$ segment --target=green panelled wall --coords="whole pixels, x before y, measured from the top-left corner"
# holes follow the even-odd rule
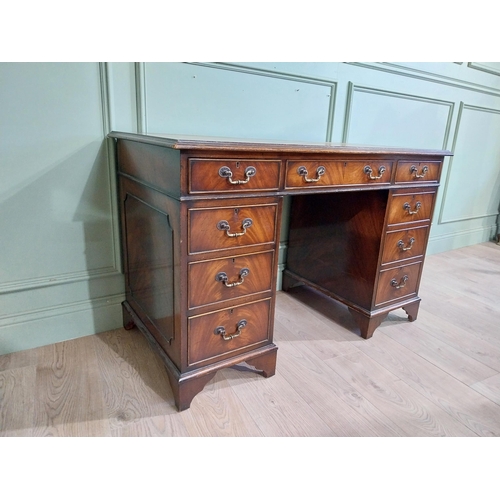
[[[21,350],[120,327],[124,285],[121,273],[112,146],[104,139],[110,130],[217,135],[231,137],[344,142],[377,145],[452,149],[456,156],[446,160],[429,245],[429,254],[493,239],[496,235],[500,198],[500,63],[491,62],[447,63],[18,63],[0,63],[0,297],[0,354]],[[280,253],[286,253],[286,209]]]

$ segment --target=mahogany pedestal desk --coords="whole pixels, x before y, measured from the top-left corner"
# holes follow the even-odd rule
[[[444,156],[450,155],[449,151],[362,147],[324,143],[276,143],[179,136],[145,135],[111,132],[116,147],[126,299],[123,304],[125,328],[138,327],[157,350],[166,366],[178,410],[184,410],[219,369],[246,362],[268,377],[275,373],[277,347],[272,343],[282,202],[284,196],[292,195],[286,268],[283,277],[283,290],[303,283],[346,305],[359,326],[362,337],[368,339],[391,310],[403,308],[412,322],[416,319],[420,301],[417,293]]]

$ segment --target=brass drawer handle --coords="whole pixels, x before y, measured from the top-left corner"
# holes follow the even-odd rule
[[[420,201],[415,204],[415,208],[412,212],[410,204],[407,202],[403,205],[403,209],[406,210],[408,215],[412,215],[417,214],[420,209],[422,205]]]
[[[429,170],[427,165],[425,165],[422,169],[421,174],[418,174],[418,169],[416,165],[412,165],[410,169],[410,173],[413,174],[414,174],[414,178],[424,178],[428,171]]]
[[[377,180],[381,178],[386,170],[386,166],[380,166],[378,170],[378,175],[376,176],[373,175],[373,169],[368,165],[367,164],[364,168],[364,173],[367,174],[370,180]]]
[[[219,326],[214,330],[214,334],[219,335],[221,335],[222,339],[226,341],[228,341],[239,336],[241,334],[241,330],[247,325],[247,320],[243,319],[237,323],[237,331],[233,334],[228,336],[226,333],[225,327],[221,326]]]
[[[399,240],[397,244],[397,246],[400,250],[405,251],[410,250],[412,247],[415,241],[415,238],[411,237],[409,240],[409,246],[405,247],[403,240]]]
[[[243,231],[238,233],[231,233],[230,231],[230,227],[229,223],[225,220],[222,220],[217,223],[217,229],[225,231],[228,237],[238,237],[244,235],[246,232],[247,228],[249,228],[253,223],[252,219],[248,218],[245,218],[242,223],[242,227]]]
[[[404,275],[399,282],[395,279],[392,279],[390,283],[390,285],[396,289],[400,289],[406,286],[406,284],[409,278],[408,279],[408,275]]]
[[[236,180],[236,181],[232,179],[233,173],[229,167],[224,166],[219,169],[219,176],[227,179],[231,185],[245,184],[249,182],[250,178],[256,175],[256,168],[252,166],[247,166],[244,172],[245,176],[245,180]]]
[[[297,170],[298,175],[303,176],[305,182],[309,183],[313,182],[317,182],[319,181],[321,176],[323,176],[326,172],[326,168],[323,166],[318,166],[316,170],[316,178],[309,178],[307,177],[308,173],[307,168],[304,166],[300,166]]]
[[[226,273],[224,272],[220,272],[216,274],[215,280],[221,282],[227,287],[234,287],[243,284],[244,280],[245,277],[249,275],[249,271],[250,272],[248,268],[242,268],[240,271],[239,276],[239,280],[235,282],[232,282],[228,283],[228,277]]]

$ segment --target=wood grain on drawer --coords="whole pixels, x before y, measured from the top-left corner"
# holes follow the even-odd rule
[[[408,162],[398,162],[395,179],[395,183],[416,182],[438,182],[440,176],[441,162]]]
[[[193,208],[188,211],[189,237],[189,253],[195,253],[256,245],[268,243],[274,243],[276,230],[277,204],[254,205],[233,206],[210,208]]]
[[[189,307],[192,308],[236,298],[243,297],[260,292],[271,291],[273,271],[274,251],[260,253],[241,255],[221,259],[189,263],[188,285],[189,289]]]
[[[435,195],[435,191],[394,193],[390,197],[388,209],[388,213],[387,224],[407,223],[419,221],[426,221],[431,219]]]
[[[392,173],[392,161],[371,160],[353,161],[321,161],[317,160],[309,161],[288,161],[286,173],[286,188],[316,188],[340,185],[359,185],[382,184],[390,184]]]
[[[384,244],[382,259],[382,264],[420,256],[424,253],[430,225],[387,232]]]
[[[212,192],[223,192],[257,190],[261,191],[270,190],[277,190],[279,186],[279,170],[281,162],[277,160],[213,160],[191,159],[189,162],[189,189],[190,193]]]
[[[375,301],[376,306],[398,299],[416,294],[419,280],[422,262],[418,263],[382,271],[380,272]]]
[[[261,344],[265,343],[269,340],[270,304],[270,299],[251,303],[229,309],[220,310],[215,312],[189,318],[188,331],[188,364],[193,365],[208,360],[212,361],[219,356],[225,355],[229,353],[235,354],[239,351],[249,348],[254,348]]]

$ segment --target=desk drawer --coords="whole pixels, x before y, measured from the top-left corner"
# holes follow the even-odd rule
[[[406,297],[409,297],[416,294],[419,282],[420,274],[422,263],[418,263],[382,271],[380,272],[375,301],[375,306],[383,305],[382,304]]]
[[[286,188],[318,188],[339,185],[358,185],[381,184],[390,184],[392,175],[393,161],[370,160],[356,161],[315,161],[288,161],[286,173]]]
[[[277,203],[272,204],[235,206],[208,208],[193,208],[188,210],[189,254],[232,248],[242,247],[275,242],[275,236],[277,224]]]
[[[430,226],[424,226],[387,232],[384,244],[382,259],[382,264],[385,264],[396,261],[421,256],[423,255],[425,249]]]
[[[189,264],[188,284],[189,290],[189,308],[216,303],[226,300],[242,297],[261,292],[271,291],[273,271],[274,251],[253,254],[241,255],[232,257],[207,261],[194,262]]]
[[[390,197],[388,209],[388,213],[387,224],[394,224],[407,223],[421,221],[430,221],[434,205],[435,191],[422,191],[420,192],[405,192],[393,193]]]
[[[441,162],[408,162],[398,162],[395,179],[395,183],[418,182],[438,182],[440,176]]]
[[[215,361],[217,357],[256,347],[260,344],[264,344],[269,340],[270,322],[270,299],[265,300],[189,318],[188,331],[188,364],[193,365],[205,361]]]
[[[190,193],[243,191],[256,190],[262,191],[269,190],[277,190],[279,186],[279,169],[282,161],[276,160],[213,160],[191,159],[189,162],[189,189]]]

